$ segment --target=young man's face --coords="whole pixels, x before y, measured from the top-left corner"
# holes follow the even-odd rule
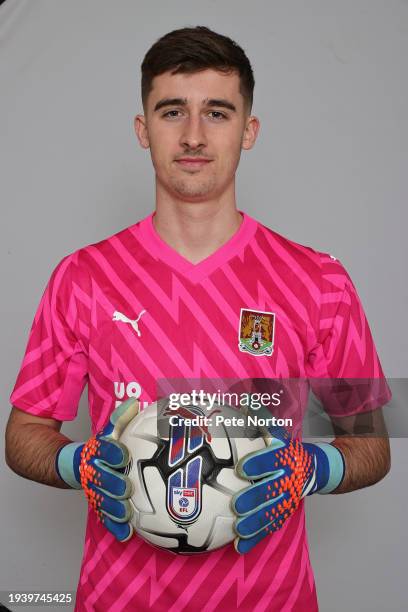
[[[239,90],[239,76],[235,73],[225,74],[209,69],[195,74],[177,74],[165,73],[154,78],[153,87],[147,99],[146,116],[138,115],[135,120],[135,128],[141,145],[145,148],[150,147],[158,188],[181,200],[202,202],[220,196],[232,185],[242,149],[250,149],[254,144],[259,126],[258,120],[245,114],[243,97]]]

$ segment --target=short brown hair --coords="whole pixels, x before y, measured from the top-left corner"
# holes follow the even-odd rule
[[[172,74],[181,73],[193,73],[212,68],[227,73],[236,71],[240,78],[240,92],[244,99],[244,105],[249,114],[253,103],[253,92],[255,83],[251,65],[243,49],[229,37],[217,33],[204,26],[186,27],[169,32],[156,41],[146,54],[141,66],[142,77],[141,86],[142,103],[145,111],[147,107],[147,99],[152,87],[152,82],[154,77],[170,70]]]

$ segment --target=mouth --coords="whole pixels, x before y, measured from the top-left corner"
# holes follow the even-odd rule
[[[182,167],[189,169],[198,169],[203,167],[210,163],[212,160],[202,158],[192,159],[184,158],[177,160],[176,161],[175,159],[176,163]]]

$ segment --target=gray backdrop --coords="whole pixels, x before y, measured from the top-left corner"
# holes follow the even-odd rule
[[[388,0],[240,1],[164,1],[54,0],[8,0],[0,7],[1,159],[1,256],[3,288],[1,303],[3,424],[9,413],[8,398],[22,358],[33,315],[52,269],[63,256],[86,244],[100,240],[150,213],[154,205],[153,170],[148,152],[139,148],[131,128],[134,115],[141,110],[139,89],[140,63],[149,46],[166,31],[187,25],[206,25],[237,40],[249,54],[256,80],[254,112],[261,120],[261,132],[254,150],[242,154],[238,177],[238,207],[296,241],[334,254],[344,263],[359,290],[387,376],[407,376],[406,208],[407,124],[408,2]],[[408,467],[408,449],[406,439],[392,440],[392,471],[383,482],[366,490],[341,496],[313,496],[307,503],[310,547],[322,612],[406,610],[405,596],[407,531],[404,512],[408,499],[403,487]],[[85,521],[85,502],[80,493],[52,489],[18,478],[3,465],[0,474],[1,506],[0,589],[75,589],[79,573]],[[63,431],[78,441],[89,436],[89,422],[84,397],[77,421],[63,427]]]

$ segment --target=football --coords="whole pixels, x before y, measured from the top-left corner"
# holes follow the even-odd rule
[[[234,471],[238,460],[250,452],[265,448],[265,442],[253,428],[228,426],[228,423],[237,417],[237,411],[231,407],[214,404],[210,412],[204,404],[179,407],[175,412],[169,408],[168,400],[160,400],[144,409],[127,425],[120,438],[130,451],[131,459],[126,471],[133,483],[134,489],[131,501],[133,512],[132,524],[136,533],[149,543],[175,553],[188,554],[207,552],[221,547],[233,541],[235,537],[233,526],[235,516],[230,507],[231,498],[234,493],[249,485],[249,482],[238,477]],[[213,422],[215,414],[222,414],[222,424]]]

